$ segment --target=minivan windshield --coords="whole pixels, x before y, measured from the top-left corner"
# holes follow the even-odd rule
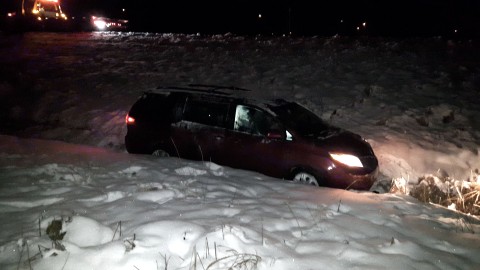
[[[302,136],[313,137],[318,137],[325,136],[331,131],[332,127],[327,124],[320,118],[312,112],[303,107],[296,103],[292,102],[276,106],[271,106],[269,107],[277,116],[284,125],[288,128],[294,129],[298,133]]]

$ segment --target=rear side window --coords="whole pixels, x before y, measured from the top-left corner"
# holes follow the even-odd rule
[[[130,111],[130,115],[135,117],[139,120],[143,122],[147,121],[148,122],[168,122],[169,118],[169,108],[166,96],[162,95],[146,94],[136,102]]]
[[[174,95],[146,94],[133,105],[133,106],[129,113],[133,117],[137,119],[137,123],[145,123],[157,125],[163,125],[172,123],[180,121],[182,109],[185,101],[185,97]]]
[[[229,103],[215,102],[190,98],[187,102],[187,106],[186,104],[183,120],[189,121],[206,125],[220,127],[225,127],[226,123],[226,118],[228,114]]]

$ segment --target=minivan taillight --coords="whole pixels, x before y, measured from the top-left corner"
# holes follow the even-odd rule
[[[131,125],[135,123],[135,118],[132,117],[127,114],[125,118],[125,121],[127,125]]]

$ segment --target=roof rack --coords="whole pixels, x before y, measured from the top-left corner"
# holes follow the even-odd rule
[[[233,86],[209,85],[210,84],[190,84],[187,86],[192,87],[210,88],[208,89],[210,90],[218,90],[220,89],[225,90],[244,91],[250,91],[252,90]]]
[[[186,87],[172,86],[171,87],[165,86],[160,86],[155,89],[156,90],[163,90],[167,91],[169,90],[173,90],[181,92],[197,92],[213,94],[224,95],[231,95],[232,93],[221,91],[220,90],[246,91],[250,91],[252,90],[237,87],[233,86],[221,86],[217,85],[197,84],[190,84]]]

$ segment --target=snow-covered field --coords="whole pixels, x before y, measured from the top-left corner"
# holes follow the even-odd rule
[[[184,85],[190,83],[229,85],[253,89],[251,96],[295,99],[332,123],[360,134],[371,143],[380,161],[381,185],[400,178],[415,184],[421,176],[432,174],[462,180],[478,181],[480,141],[480,48],[474,41],[447,41],[440,38],[402,40],[362,38],[308,38],[177,35],[137,33],[28,33],[21,36],[0,35],[0,119],[3,124],[0,137],[0,269],[266,269],[477,269],[480,263],[479,220],[441,207],[420,203],[408,195],[348,191],[297,185],[251,172],[231,169],[208,163],[125,154],[123,139],[125,133],[124,116],[141,92],[160,85]]]

